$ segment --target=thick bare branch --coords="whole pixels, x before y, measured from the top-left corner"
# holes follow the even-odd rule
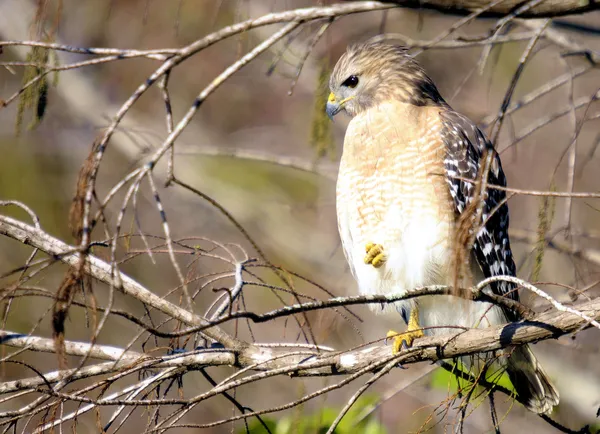
[[[600,9],[600,4],[595,0],[547,0],[539,3],[520,16],[526,18],[543,18],[567,15],[579,14],[590,11]],[[437,10],[445,13],[458,14],[467,14],[479,9],[484,8],[493,2],[490,0],[392,0],[392,2],[400,6],[418,9],[425,8]],[[488,10],[484,16],[503,16],[509,14],[526,2],[519,0],[506,0]]]
[[[277,348],[260,348],[254,345],[241,343],[205,320],[157,296],[121,272],[122,291],[192,326],[209,326],[203,332],[224,344],[228,350],[236,353],[235,364],[241,367],[253,366],[253,370],[269,370],[273,374],[283,374],[305,376],[345,374],[355,373],[371,365],[376,366],[390,354],[390,347],[383,345],[338,353],[323,353],[308,349],[300,351]],[[410,351],[398,355],[398,362],[406,364],[427,360],[432,361],[482,352],[498,350],[512,344],[521,344],[559,337],[586,327],[590,324],[585,318],[596,320],[600,317],[600,298],[576,306],[569,312],[551,311],[537,316],[528,321],[490,328],[454,331],[444,336],[420,339]],[[74,248],[34,227],[4,216],[0,216],[0,233],[37,248],[67,263],[75,260]],[[110,265],[96,257],[90,256],[87,272],[95,278],[107,283],[111,282]],[[211,353],[203,354],[202,359],[205,365],[231,364],[233,360],[219,352],[211,362]],[[199,360],[192,358],[192,364],[197,365]]]

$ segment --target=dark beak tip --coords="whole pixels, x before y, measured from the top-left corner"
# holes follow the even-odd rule
[[[334,116],[340,111],[340,107],[337,105],[329,102],[326,104],[326,108],[325,110],[330,120],[333,121]]]

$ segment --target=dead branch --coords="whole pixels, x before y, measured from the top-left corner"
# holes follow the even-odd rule
[[[352,374],[370,366],[376,367],[390,352],[390,348],[384,345],[332,354],[306,350],[300,355],[295,351],[283,350],[279,348],[263,348],[241,342],[230,336],[218,327],[188,311],[157,296],[126,275],[119,273],[122,284],[119,288],[110,273],[110,265],[96,257],[89,255],[89,267],[85,270],[93,278],[113,285],[132,297],[192,326],[202,326],[204,334],[224,345],[227,351],[235,354],[235,362],[229,357],[224,358],[220,351],[211,362],[210,353],[202,355],[202,364],[208,366],[232,364],[241,368],[252,366],[256,370],[266,370],[272,373],[302,376]],[[597,320],[600,316],[600,298],[574,307],[566,311],[552,311],[538,315],[527,321],[479,330],[461,330],[441,337],[421,339],[410,351],[397,355],[397,362],[407,364],[428,360],[432,361],[483,352],[498,350],[512,344],[522,344],[555,338],[586,328],[591,320]],[[23,243],[39,249],[67,264],[75,260],[75,248],[34,227],[5,216],[0,216],[0,233]],[[34,344],[25,338],[4,339],[4,345],[26,346]],[[101,353],[103,358],[121,358],[123,354],[106,351]],[[80,355],[74,348],[67,345],[67,350]],[[47,340],[44,344],[48,350],[50,344]],[[199,361],[192,359],[192,364],[197,365]]]
[[[600,9],[600,4],[594,0],[587,1],[571,0],[548,0],[539,2],[521,15],[523,18],[546,18],[567,15],[579,14],[590,11]],[[457,14],[467,14],[479,9],[486,8],[493,1],[487,0],[391,0],[389,1],[402,7],[419,9],[424,8],[436,10],[444,13]],[[495,17],[504,16],[511,13],[516,9],[526,3],[521,0],[506,0],[490,8],[484,15]]]

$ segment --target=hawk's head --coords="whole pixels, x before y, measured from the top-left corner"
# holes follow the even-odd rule
[[[343,109],[352,117],[371,107],[390,99],[394,99],[416,105],[440,104],[444,102],[435,86],[417,62],[408,53],[406,47],[379,42],[368,42],[350,46],[337,63],[330,78],[329,85],[331,91],[326,107],[326,111],[330,118]]]

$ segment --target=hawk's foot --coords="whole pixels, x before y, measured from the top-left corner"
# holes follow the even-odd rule
[[[386,260],[386,255],[385,257],[383,246],[379,244],[372,243],[371,241],[366,244],[366,255],[364,259],[365,264],[370,264],[377,268],[381,267]]]
[[[387,339],[393,338],[392,354],[397,354],[404,348],[406,349],[412,347],[413,341],[424,336],[422,330],[417,330],[400,333],[390,330],[387,334]]]
[[[414,340],[423,337],[424,334],[418,320],[419,316],[418,307],[415,306],[411,311],[408,323],[407,331],[403,333],[398,333],[394,331],[389,331],[387,334],[387,339],[393,338],[392,354],[398,354],[402,348],[410,348],[412,345]]]

